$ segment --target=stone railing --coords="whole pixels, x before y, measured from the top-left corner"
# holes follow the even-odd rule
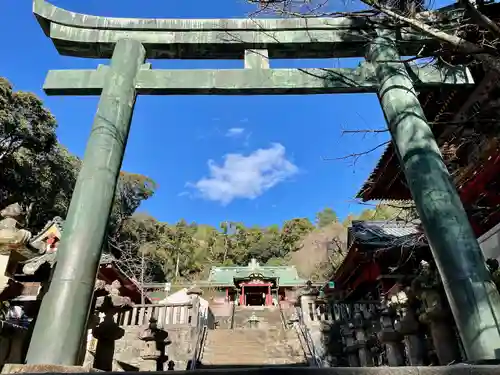
[[[290,321],[293,325],[292,327],[296,332],[301,346],[309,364],[312,367],[327,367],[325,364],[324,345],[315,341],[312,333],[321,333],[311,328],[310,326],[305,323],[302,309],[297,306],[294,311],[295,311],[292,315]]]
[[[123,327],[130,326],[143,326],[148,324],[150,318],[154,317],[158,322],[158,324],[164,327],[173,326],[190,326],[193,319],[198,319],[198,317],[194,318],[192,317],[193,309],[193,305],[190,301],[183,303],[153,304],[138,305],[134,305],[131,310],[119,313],[115,318],[116,323]],[[196,313],[198,314],[198,309],[196,309]]]

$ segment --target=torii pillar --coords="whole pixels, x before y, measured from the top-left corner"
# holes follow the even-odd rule
[[[445,291],[461,337],[468,360],[500,359],[500,333],[499,329],[500,309],[500,296],[486,267],[483,255],[457,192],[444,162],[438,146],[420,104],[412,82],[396,48],[396,39],[392,30],[377,30],[378,35],[369,47],[367,59],[374,64],[378,81],[380,86],[378,94],[394,145],[398,155],[443,283]]]

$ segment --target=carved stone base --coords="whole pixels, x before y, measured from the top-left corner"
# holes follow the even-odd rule
[[[16,364],[5,364],[2,370],[2,374],[32,373],[72,373],[95,372],[100,372],[102,371],[91,368],[82,366],[70,366],[58,365],[42,364],[38,365]]]

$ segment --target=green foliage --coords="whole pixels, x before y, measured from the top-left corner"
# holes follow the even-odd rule
[[[299,245],[299,240],[307,234],[311,232],[314,228],[313,224],[306,218],[297,218],[290,220],[286,221],[280,234],[281,244],[286,252],[287,253],[299,250],[298,243]]]
[[[329,208],[326,208],[316,214],[316,225],[320,228],[326,227],[327,226],[333,223],[338,221],[338,219],[337,215],[333,209]]]
[[[33,206],[29,226],[35,231],[44,226],[46,222],[55,216],[65,217],[81,163],[77,157],[71,154],[57,141],[55,132],[57,127],[54,117],[43,107],[43,103],[33,94],[21,92],[13,92],[12,87],[6,79],[0,78],[0,168],[2,175],[0,182],[0,201],[4,205],[16,202]],[[156,187],[153,181],[144,176],[121,172],[110,224],[110,234],[119,230],[123,219],[129,216],[135,211],[142,201],[152,196]]]

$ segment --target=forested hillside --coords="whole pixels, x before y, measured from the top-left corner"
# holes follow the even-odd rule
[[[145,281],[183,280],[205,278],[211,265],[245,265],[254,257],[262,264],[296,264],[302,276],[322,280],[341,260],[345,250],[346,228],[355,217],[350,215],[341,224],[332,207],[317,213],[315,223],[306,218],[296,218],[268,227],[246,226],[242,223],[224,222],[218,227],[181,220],[176,223],[164,223],[145,213],[135,213],[142,201],[152,197],[156,189],[155,182],[145,176],[123,171],[120,176],[115,202],[108,230],[107,250],[117,256],[123,270],[139,280],[142,272]],[[11,203],[18,202],[32,209],[27,226],[33,232],[39,231],[53,216],[65,217],[81,161],[56,140],[57,122],[34,94],[13,91],[9,81],[0,78],[0,206],[4,207]],[[394,219],[401,213],[401,209],[380,205],[373,209],[367,209],[360,214],[361,219]]]

